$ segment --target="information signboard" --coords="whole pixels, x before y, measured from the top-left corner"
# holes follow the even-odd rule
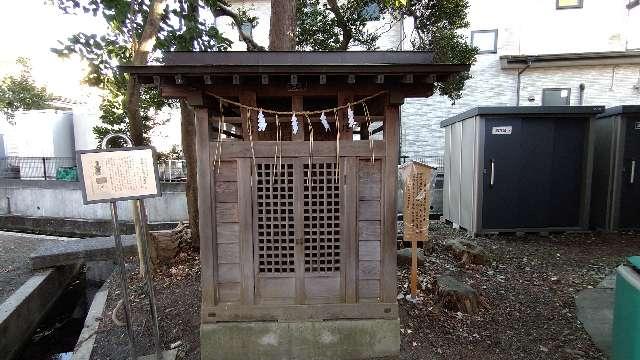
[[[158,172],[155,160],[155,150],[151,147],[132,147],[128,148],[89,150],[82,150],[77,152],[80,179],[82,188],[83,202],[87,204],[104,203],[161,196]]]

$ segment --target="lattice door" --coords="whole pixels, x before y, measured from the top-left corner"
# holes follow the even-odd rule
[[[335,160],[317,159],[309,166],[308,161],[300,159],[283,159],[281,164],[274,164],[272,159],[259,159],[256,165],[254,193],[254,253],[256,281],[256,302],[261,303],[296,303],[319,302],[329,298],[340,298],[341,245],[340,215],[341,203],[340,187]]]
[[[311,164],[311,169],[308,163],[304,164],[304,191],[303,195],[304,215],[303,223],[304,231],[304,271],[308,273],[323,273],[340,271],[341,246],[340,227],[340,187],[337,175],[337,167],[335,162],[316,162]]]

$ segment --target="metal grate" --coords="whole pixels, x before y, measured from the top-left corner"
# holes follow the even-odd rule
[[[293,163],[283,163],[280,167],[276,165],[265,163],[256,164],[257,226],[257,257],[259,273],[295,273],[295,267],[294,258],[295,254],[294,205],[294,184],[293,180],[294,168]]]
[[[336,163],[326,162],[312,163],[309,171],[309,164],[304,164],[304,226],[304,250],[305,272],[327,272],[340,271],[340,188],[336,173],[337,168]]]

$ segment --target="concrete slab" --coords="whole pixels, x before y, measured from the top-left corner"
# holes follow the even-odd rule
[[[63,265],[71,264],[90,261],[113,260],[115,244],[112,237],[98,237],[100,238],[78,239],[70,240],[62,242],[50,244],[41,247],[30,255],[33,270],[41,269]],[[122,239],[125,255],[129,256],[137,254],[136,242],[134,235],[123,235]]]
[[[616,279],[616,271],[614,271],[603,279],[597,286],[597,288],[614,289],[615,289]]]
[[[103,285],[94,297],[89,310],[85,319],[84,326],[78,339],[71,360],[89,360],[92,352],[98,328],[106,302],[108,293],[108,285]]]
[[[164,351],[162,353],[162,360],[175,360],[177,355],[178,350],[176,349],[172,349],[174,350],[170,350]],[[152,355],[141,356],[143,357],[138,357],[138,360],[156,360],[157,358],[155,354],[150,354]]]
[[[346,320],[291,322],[235,322],[203,324],[200,329],[202,359],[234,360],[307,359],[323,360],[344,359],[365,359],[399,355],[400,345],[400,320],[372,320]]]
[[[80,265],[71,265],[47,270],[33,276],[28,280],[5,301],[0,306],[0,353],[3,359],[11,359],[29,338],[39,322],[62,292],[67,284],[79,271]]]
[[[587,331],[598,348],[610,357],[612,350],[612,336],[613,314],[615,289],[599,288],[594,289],[586,289],[579,292],[576,296],[576,301],[577,317]]]

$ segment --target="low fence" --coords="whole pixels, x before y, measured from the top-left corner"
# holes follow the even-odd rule
[[[75,159],[71,157],[8,157],[4,158],[0,158],[0,178],[13,179],[55,180],[59,177],[63,177],[65,172],[71,171],[76,166]]]
[[[429,165],[438,169],[443,170],[444,166],[444,156],[438,155],[433,156],[414,157],[404,156],[401,157],[401,163],[405,163],[409,161],[417,161]]]
[[[70,157],[6,157],[0,159],[0,179],[44,180],[53,180],[78,181],[76,158]],[[186,179],[186,160],[168,160],[159,163],[158,167],[160,180],[164,182],[184,182]]]

